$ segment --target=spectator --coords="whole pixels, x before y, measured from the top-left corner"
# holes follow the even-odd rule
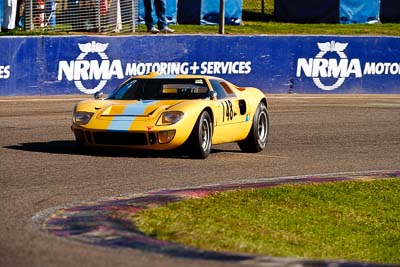
[[[160,32],[165,33],[172,33],[175,31],[174,30],[167,27],[166,12],[166,0],[144,0],[145,18],[145,23],[147,27],[147,31],[152,33],[156,33]],[[153,2],[154,2],[154,4],[156,15],[158,19],[157,26],[158,24],[158,28],[159,29],[155,28],[152,14],[153,10]]]
[[[17,8],[15,24],[16,27],[23,28],[24,26],[24,18],[25,0],[17,0]]]
[[[54,27],[56,26],[56,11],[57,5],[56,0],[46,0],[45,5],[45,26],[49,26]],[[17,0],[20,1],[26,1],[24,0]]]
[[[4,0],[4,10],[3,21],[1,27],[2,27],[2,31],[7,31],[12,30],[15,28],[15,24],[17,9],[17,0]]]
[[[110,24],[113,28],[114,32],[120,32],[122,29],[122,22],[121,9],[121,5],[120,0],[111,0],[110,2],[110,6],[108,11],[109,15]]]
[[[33,11],[34,16],[33,18],[33,22],[36,27],[44,27],[45,17],[45,0],[37,0],[31,2],[34,4]]]

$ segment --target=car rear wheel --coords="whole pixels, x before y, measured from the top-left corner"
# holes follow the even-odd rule
[[[189,140],[189,148],[191,157],[200,159],[204,159],[209,155],[211,151],[212,141],[213,127],[211,117],[207,111],[203,111],[200,115],[194,127]]]
[[[267,110],[266,106],[262,101],[258,106],[255,114],[253,119],[253,123],[250,131],[248,135],[245,140],[238,142],[240,149],[245,152],[253,152],[253,153],[262,151],[265,147],[267,143],[268,139],[269,129],[269,119]]]

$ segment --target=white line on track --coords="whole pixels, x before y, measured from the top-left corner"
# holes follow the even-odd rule
[[[319,95],[297,94],[281,94],[283,95],[275,94],[272,95],[266,94],[267,98],[282,99],[328,99],[326,98],[335,99],[355,99],[353,98],[362,99],[372,99],[370,98],[377,99],[400,99],[400,96],[397,94],[374,94],[376,95],[368,94],[351,94],[347,95],[343,94],[331,94]]]
[[[50,101],[80,101],[88,99],[86,98],[39,98],[23,99],[19,99],[15,98],[17,99],[0,99],[0,102],[38,102],[45,101],[43,102]]]
[[[281,156],[275,156],[260,154],[261,153],[255,154],[251,154],[240,152],[221,152],[221,154],[228,154],[237,156],[254,157],[272,158],[279,159],[289,159],[289,157]]]
[[[372,98],[377,99],[400,99],[400,96],[397,94],[378,94],[374,95],[368,94],[361,94],[357,95],[353,94],[338,94],[320,95],[298,94],[266,94],[266,98],[277,99],[338,99],[351,99],[355,98],[360,99],[368,99]],[[22,102],[59,101],[78,101],[90,99],[93,99],[93,96],[89,95],[81,95],[71,96],[65,95],[66,96],[59,95],[57,96],[14,96],[10,97],[6,96],[0,96],[0,98],[3,97],[3,99],[0,99],[0,102]]]

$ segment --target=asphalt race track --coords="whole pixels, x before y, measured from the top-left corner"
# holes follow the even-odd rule
[[[193,160],[169,153],[138,153],[127,151],[119,153],[111,152],[92,155],[81,154],[76,149],[70,128],[71,112],[74,105],[83,96],[55,97],[0,97],[0,104],[0,226],[0,266],[202,266],[233,266],[232,262],[189,257],[175,257],[143,250],[129,249],[115,249],[88,245],[45,234],[37,230],[32,218],[41,211],[83,201],[130,193],[138,193],[167,188],[178,188],[274,177],[346,172],[356,172],[380,170],[400,170],[400,95],[321,96],[275,95],[269,96],[270,132],[269,144],[264,152],[257,154],[242,154],[236,144],[215,146],[211,155],[205,160]]]

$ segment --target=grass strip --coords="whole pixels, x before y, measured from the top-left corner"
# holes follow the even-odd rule
[[[183,201],[144,211],[133,218],[140,230],[158,239],[171,241],[207,250],[264,254],[263,255],[297,257],[311,259],[338,259],[395,264],[400,264],[400,180],[396,179],[356,182],[324,183],[308,185],[288,185],[270,188],[218,193],[205,198]]]
[[[362,36],[400,36],[400,29],[399,24],[394,23],[376,24],[350,24],[346,25],[342,24],[309,24],[287,23],[259,21],[245,21],[242,26],[225,25],[225,35],[257,35],[261,34],[274,35],[344,35],[349,36],[353,35]],[[219,26],[207,25],[171,25],[171,28],[175,29],[177,34],[217,34]],[[140,26],[139,32],[144,31]]]

